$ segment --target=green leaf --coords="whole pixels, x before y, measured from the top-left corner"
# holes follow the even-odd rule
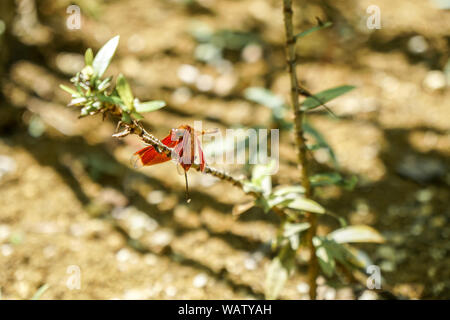
[[[296,38],[300,38],[305,36],[311,33],[328,27],[332,26],[332,22],[326,22],[322,24],[320,24],[305,31],[299,33],[294,36]]]
[[[298,234],[306,230],[310,227],[310,224],[306,222],[304,223],[287,223],[284,225],[283,236],[285,237],[289,237],[293,235]]]
[[[343,182],[343,186],[345,189],[350,190],[350,191],[354,189],[358,182],[358,180],[357,176],[353,175],[348,179],[344,179]]]
[[[102,92],[103,91],[107,89],[111,84],[112,76],[109,77],[100,82],[97,87],[98,91]]]
[[[139,113],[135,111],[131,112],[131,114],[132,115],[134,119],[139,120],[144,119],[144,117]]]
[[[331,147],[324,138],[319,131],[314,128],[310,123],[305,121],[303,124],[303,128],[305,132],[311,135],[316,139],[317,145],[328,150],[329,155],[333,162],[333,165],[337,168],[339,167],[336,155]]]
[[[133,102],[134,98],[130,87],[126,79],[123,75],[124,74],[119,74],[118,79],[117,77],[116,89],[121,99],[129,111],[133,110]]]
[[[354,89],[356,87],[348,85],[344,85],[334,88],[325,90],[314,95],[316,97],[308,97],[303,101],[301,109],[304,111],[312,109],[320,106],[325,103],[338,97]]]
[[[123,101],[120,98],[120,97],[114,95],[108,96],[107,96],[103,94],[100,94],[96,96],[100,101],[105,102],[106,102],[117,105],[124,105]]]
[[[271,174],[272,174],[275,167],[275,161],[273,160],[264,165],[260,164],[256,165],[253,167],[252,174],[252,183],[258,187],[262,189],[263,193],[266,195],[270,194],[270,193],[272,189]]]
[[[324,214],[325,210],[321,205],[314,201],[313,200],[302,197],[298,197],[293,200],[287,203],[285,207],[296,210],[310,212],[320,214]]]
[[[128,112],[123,112],[122,115],[121,121],[125,122],[126,123],[131,124],[132,122],[130,115],[131,114],[126,113]]]
[[[279,257],[275,257],[272,261],[267,271],[265,282],[265,297],[269,300],[273,300],[277,298],[281,292],[284,285],[288,278],[288,271],[283,265]]]
[[[301,186],[297,185],[289,185],[287,186],[282,186],[278,187],[274,190],[273,195],[278,196],[282,196],[288,194],[303,194],[305,193],[305,189]]]
[[[166,106],[166,104],[164,101],[156,100],[155,101],[141,102],[135,103],[134,108],[139,112],[150,112],[155,111],[162,108]]]
[[[278,256],[272,260],[267,270],[265,282],[265,293],[266,299],[273,300],[277,298],[281,292],[295,264],[295,251],[290,248],[290,246],[284,246]]]
[[[90,48],[88,48],[85,53],[85,65],[88,66],[92,66],[94,58],[92,49]]]
[[[283,98],[272,93],[272,91],[262,87],[250,87],[245,90],[244,94],[246,99],[257,103],[273,109],[281,107],[285,104]]]
[[[251,192],[255,192],[258,193],[262,192],[262,189],[257,185],[250,181],[243,181],[243,191],[247,193]]]
[[[359,268],[361,268],[366,269],[369,265],[373,265],[374,264],[367,253],[362,250],[358,248],[355,248],[349,245],[346,245],[346,249],[348,250],[350,254],[347,258],[348,261],[353,265]]]
[[[273,118],[279,120],[284,119],[285,110],[287,107],[282,97],[275,94],[271,91],[265,88],[261,87],[250,87],[245,90],[244,94],[246,99],[262,105],[267,107],[271,109]]]
[[[265,213],[268,213],[272,208],[272,207],[264,197],[260,197],[255,200],[255,204],[263,209]]]
[[[45,284],[41,286],[33,296],[31,299],[32,300],[39,300],[40,298],[50,286],[47,284]]]
[[[321,237],[317,236],[313,238],[313,243],[316,248],[316,254],[318,257],[319,263],[324,273],[328,276],[332,276],[335,270],[336,260],[346,267],[349,268],[356,266],[357,267],[361,267],[367,264],[367,257],[363,257],[363,252],[359,252],[355,249],[351,247],[344,244],[338,243],[332,239],[328,237]]]
[[[362,242],[371,243],[383,243],[385,240],[383,236],[377,231],[371,227],[364,225],[356,225],[352,226],[348,226],[334,231],[330,233],[327,237],[334,240],[338,243],[358,243]]]
[[[116,51],[119,41],[120,36],[115,36],[106,43],[99,51],[95,57],[92,64],[95,73],[98,77],[102,77],[104,73],[108,67]]]
[[[66,106],[71,107],[77,107],[84,106],[88,102],[86,98],[84,97],[80,97],[76,98],[73,98],[69,104]]]
[[[312,186],[314,187],[318,186],[331,185],[336,185],[342,182],[343,181],[342,177],[339,173],[335,172],[330,172],[332,173],[323,173],[314,175],[310,177],[310,181]]]
[[[267,199],[267,203],[270,208],[277,206],[281,206],[284,207],[296,197],[296,195],[290,194],[278,196],[271,194]]]
[[[335,261],[333,257],[324,245],[322,239],[319,237],[314,237],[313,239],[313,243],[316,248],[316,255],[320,266],[323,272],[326,276],[330,277],[334,274],[336,263],[335,265]]]
[[[76,91],[64,85],[60,84],[59,87],[63,90],[67,92],[73,96],[76,97],[80,96],[78,95],[80,94]]]

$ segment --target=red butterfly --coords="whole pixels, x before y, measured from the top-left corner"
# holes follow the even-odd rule
[[[161,140],[163,144],[173,149],[172,157],[167,156],[166,154],[157,152],[153,146],[148,146],[136,152],[134,155],[138,157],[137,161],[140,161],[143,166],[149,166],[165,162],[173,159],[178,163],[179,163],[184,170],[186,185],[186,192],[188,195],[188,185],[186,173],[194,163],[198,163],[201,171],[203,172],[206,164],[199,137],[204,134],[210,132],[202,131],[197,131],[188,125],[183,125],[178,128],[171,130],[168,136]]]

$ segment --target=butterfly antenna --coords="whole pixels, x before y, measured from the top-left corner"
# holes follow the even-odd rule
[[[188,182],[187,173],[185,170],[184,175],[185,173],[185,179],[186,195],[186,202],[189,203],[191,202],[191,200],[189,196],[189,189]]]
[[[320,104],[321,106],[335,118],[338,119],[339,117],[324,103],[318,98],[307,90],[301,86],[299,84],[298,89],[300,91],[298,91],[300,95],[302,95],[306,97],[310,97]]]

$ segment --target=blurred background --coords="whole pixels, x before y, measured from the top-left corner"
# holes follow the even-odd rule
[[[184,182],[172,163],[135,170],[129,162],[131,155],[143,145],[136,137],[112,138],[116,123],[110,119],[101,122],[101,115],[78,120],[79,111],[65,107],[71,97],[59,88],[84,66],[83,53],[89,46],[96,52],[108,39],[120,34],[120,45],[107,75],[122,73],[129,79],[135,95],[142,100],[166,100],[168,107],[145,116],[144,125],[158,137],[164,137],[170,129],[202,119],[204,128],[273,127],[272,109],[248,99],[246,88],[262,87],[288,102],[289,80],[285,64],[282,0],[136,0],[130,1],[1,0],[0,7],[0,287],[1,299],[30,299],[44,285],[43,299],[227,299],[262,298],[265,269],[271,257],[270,240],[275,236],[278,219],[255,207],[236,219],[231,214],[234,205],[246,199],[243,191],[205,175],[189,171],[192,203],[185,203]],[[387,238],[386,244],[362,246],[396,295],[415,299],[450,299],[450,173],[450,59],[450,2],[445,0],[379,0],[381,29],[368,29],[367,21],[372,13],[365,11],[374,1],[294,1],[295,27],[298,32],[317,25],[316,17],[333,22],[333,26],[302,38],[298,45],[298,74],[302,84],[313,93],[347,83],[358,88],[327,105],[341,118],[336,121],[321,109],[310,114],[310,120],[334,150],[341,175],[359,177],[353,192],[331,186],[316,190],[317,201],[353,224],[371,224]],[[382,297],[360,285],[320,277],[318,294],[320,299],[377,299]],[[274,184],[296,183],[295,152],[292,131],[281,131],[280,171],[274,178]],[[306,262],[301,261],[297,273],[289,280],[280,297],[284,299],[307,299],[305,278]],[[333,164],[329,152],[314,151],[314,171],[328,170]],[[335,219],[324,218],[318,232],[325,233],[338,225]],[[248,174],[248,167],[221,167],[236,175]],[[73,287],[73,275],[81,274],[81,288]],[[72,4],[80,8],[81,20],[75,18]]]

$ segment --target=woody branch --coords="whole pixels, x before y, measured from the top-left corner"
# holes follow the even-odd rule
[[[298,162],[301,172],[301,183],[305,190],[305,196],[309,198],[312,194],[308,173],[307,160],[306,155],[307,149],[303,129],[304,112],[300,109],[299,96],[300,93],[296,71],[296,38],[293,31],[293,12],[291,0],[283,0],[283,10],[286,39],[286,45],[287,63],[289,71],[291,87],[291,100],[295,117],[295,134],[298,157]],[[312,240],[316,233],[317,227],[317,218],[315,214],[307,212],[306,217],[310,225],[306,238],[306,242],[310,252],[310,258],[308,275],[308,279],[310,290],[309,294],[311,299],[316,299],[316,279],[318,275],[318,264],[315,247]]]

